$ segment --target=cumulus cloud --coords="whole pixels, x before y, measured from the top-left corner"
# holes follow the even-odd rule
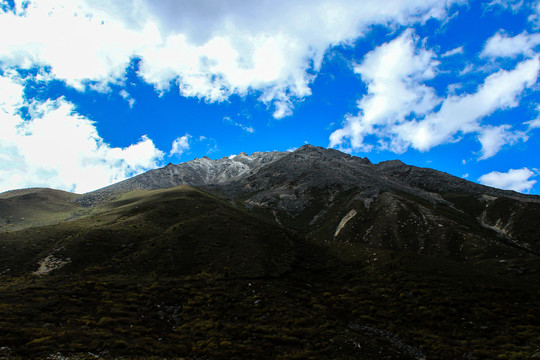
[[[254,90],[261,93],[261,101],[274,108],[274,117],[279,118],[291,114],[294,100],[312,94],[309,86],[313,79],[312,71],[320,68],[323,56],[329,47],[352,41],[374,24],[396,24],[407,25],[445,16],[447,8],[460,0],[391,0],[383,2],[376,0],[359,1],[349,0],[282,0],[255,2],[240,0],[203,0],[199,1],[175,0],[154,1],[146,0],[29,0],[26,7],[17,2],[16,11],[0,11],[0,33],[11,35],[0,38],[0,62],[5,66],[29,67],[40,66],[49,68],[52,76],[80,89],[88,85],[107,91],[107,83],[121,82],[126,68],[133,58],[140,59],[139,75],[162,92],[174,84],[183,95],[198,97],[207,101],[222,101],[232,94],[244,95]]]
[[[481,52],[480,56],[485,57],[515,57],[518,55],[524,54],[530,56],[532,56],[536,53],[532,50],[540,44],[540,33],[528,34],[526,31],[518,35],[512,37],[503,32],[498,32],[487,41],[482,52]]]
[[[190,149],[190,144],[189,142],[191,138],[191,135],[187,134],[185,135],[177,138],[173,141],[172,146],[170,153],[171,156],[176,155],[181,156],[185,151]]]
[[[152,41],[156,34],[149,27],[136,31],[125,27],[103,12],[94,11],[79,1],[65,1],[43,0],[41,1],[29,1],[24,8],[19,1],[15,12],[0,12],[0,32],[11,36],[3,36],[0,42],[0,60],[4,66],[16,66],[20,68],[30,68],[35,66],[50,67],[51,75],[55,78],[61,80],[82,91],[85,82],[113,82],[122,77],[134,49]]]
[[[367,94],[358,103],[359,111],[357,115],[348,115],[341,129],[334,131],[330,137],[330,146],[345,148],[349,142],[353,150],[370,151],[375,146],[398,153],[405,152],[410,146],[423,152],[442,144],[455,141],[457,136],[476,132],[482,145],[481,160],[496,154],[504,144],[511,144],[526,139],[525,133],[511,132],[507,126],[496,127],[482,126],[481,120],[499,110],[504,110],[518,106],[520,96],[526,88],[530,88],[536,84],[540,66],[538,57],[527,59],[517,64],[513,70],[501,70],[488,76],[474,93],[456,95],[451,92],[446,98],[439,98],[435,93],[434,89],[425,85],[424,81],[435,76],[438,63],[433,52],[420,46],[420,42],[413,37],[410,30],[390,42],[382,45],[366,55],[361,65],[355,68],[367,85]],[[374,135],[378,138],[375,144],[365,138],[370,135]]]
[[[44,186],[82,193],[119,181],[136,174],[156,167],[163,154],[148,137],[144,136],[136,143],[125,148],[111,147],[100,137],[92,121],[76,113],[73,104],[61,98],[40,103],[36,102],[26,103],[23,97],[24,86],[22,80],[16,77],[0,76],[0,192],[15,188]],[[29,118],[23,120],[18,111],[22,105],[27,105]]]
[[[536,180],[530,180],[536,174],[526,167],[519,169],[511,169],[505,173],[494,171],[483,175],[478,179],[480,183],[493,187],[521,192],[527,192],[531,190],[536,183]]]
[[[373,134],[390,137],[394,140],[390,145],[394,151],[400,152],[401,142],[390,134],[395,125],[403,123],[408,115],[413,113],[420,117],[437,105],[440,101],[436,96],[434,90],[422,84],[423,80],[432,78],[435,74],[435,68],[438,64],[434,53],[425,49],[416,50],[416,40],[411,30],[407,30],[402,35],[388,43],[382,45],[366,55],[363,62],[353,68],[367,85],[367,95],[357,102],[360,112],[355,116],[347,116],[344,128],[336,130],[330,137],[330,147],[340,145],[348,138],[353,148],[368,151],[374,146],[364,142],[364,137]]]

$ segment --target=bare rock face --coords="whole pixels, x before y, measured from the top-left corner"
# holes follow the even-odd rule
[[[249,156],[245,152],[233,157],[226,157],[216,160],[205,157],[176,165],[170,163],[163,168],[152,170],[132,178],[83,195],[75,201],[84,206],[93,206],[109,199],[115,195],[135,190],[150,190],[170,188],[181,185],[189,185],[197,187],[227,183],[236,181],[256,171],[260,168],[288,154],[281,152],[256,152]]]

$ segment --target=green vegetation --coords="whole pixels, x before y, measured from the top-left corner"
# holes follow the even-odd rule
[[[4,277],[0,293],[3,300],[0,306],[0,339],[13,358],[25,358],[57,353],[67,355],[96,353],[105,358],[126,357],[202,358],[223,359],[246,358],[285,358],[397,359],[409,358],[382,335],[355,329],[351,323],[398,334],[404,343],[417,347],[430,358],[461,358],[468,353],[479,359],[528,359],[538,351],[540,340],[537,324],[540,316],[537,286],[524,286],[513,276],[488,276],[471,267],[412,257],[396,257],[391,264],[371,267],[352,262],[340,266],[335,262],[326,267],[308,269],[314,265],[300,261],[288,274],[272,278],[225,278],[220,273],[204,273],[174,277],[114,275],[76,275],[12,278]],[[395,254],[382,254],[390,258]]]
[[[511,248],[504,259],[485,255],[465,258],[405,251],[363,242],[329,241],[319,233],[310,236],[285,230],[265,220],[264,213],[255,216],[207,193],[185,186],[165,190],[132,192],[90,210],[85,217],[37,228],[0,233],[0,358],[15,359],[67,357],[72,359],[117,358],[182,359],[415,359],[425,355],[429,359],[529,359],[540,354],[540,264],[537,256]],[[40,276],[31,274],[39,268],[38,262],[51,255],[65,262]],[[402,232],[403,243],[413,243],[412,235]],[[326,232],[336,228],[328,220]],[[404,199],[411,212],[417,209]]]
[[[33,189],[17,190],[0,193],[0,233],[54,224],[63,221],[80,217],[86,215],[89,211],[72,202],[78,196],[72,193],[56,190],[41,188]]]

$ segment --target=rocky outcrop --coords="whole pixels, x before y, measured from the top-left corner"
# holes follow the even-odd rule
[[[249,156],[245,152],[233,157],[226,157],[216,160],[205,157],[176,165],[170,163],[165,167],[149,171],[135,177],[83,195],[74,200],[81,205],[89,207],[93,206],[109,199],[115,195],[135,190],[150,190],[170,188],[181,185],[188,185],[199,187],[234,182],[255,172],[260,168],[286,155],[284,152],[256,152]]]

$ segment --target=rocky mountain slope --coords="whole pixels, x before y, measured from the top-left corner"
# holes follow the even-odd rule
[[[176,165],[170,164],[162,168],[150,171],[121,182],[84,195],[76,201],[80,204],[86,206],[92,206],[108,199],[117,194],[135,190],[149,190],[169,188],[181,185],[188,185],[198,187],[211,184],[224,184],[240,180],[249,174],[255,172],[260,168],[286,155],[288,153],[278,152],[263,153],[258,152],[248,156],[244,152],[231,158],[226,157],[214,161],[206,157]]]
[[[464,257],[477,255],[488,250],[493,238],[535,253],[540,253],[540,243],[536,237],[540,230],[540,224],[528,220],[531,214],[538,214],[540,210],[540,197],[505,191],[481,185],[434,170],[410,166],[396,160],[373,164],[366,158],[355,157],[335,150],[306,145],[293,152],[279,152],[244,154],[214,161],[204,158],[151,171],[133,178],[84,195],[76,200],[81,205],[92,206],[124,192],[137,189],[152,190],[186,184],[218,194],[236,205],[258,214],[282,227],[303,233],[320,240],[359,241],[382,246]],[[438,239],[433,244],[429,239]],[[446,239],[443,245],[439,239]]]
[[[64,357],[68,359],[113,358],[268,359],[528,359],[540,355],[540,301],[537,296],[540,291],[540,197],[486,187],[430,169],[418,168],[394,160],[378,164],[334,150],[305,146],[293,152],[242,154],[213,161],[205,158],[162,168],[81,196],[47,189],[32,189],[0,193],[0,358],[13,359]]]
[[[268,187],[283,186],[288,182],[295,181],[305,187],[322,188],[326,186],[338,185],[344,187],[358,187],[366,190],[387,191],[400,191],[413,194],[432,202],[437,200],[437,194],[450,192],[474,194],[483,194],[540,202],[540,197],[526,195],[511,191],[506,191],[481,185],[434,170],[406,165],[399,160],[387,161],[374,165],[366,158],[359,158],[336,150],[306,145],[292,152],[257,152],[250,155],[243,153],[236,156],[213,160],[205,157],[176,165],[170,164],[162,168],[150,171],[132,178],[86,194],[77,200],[80,204],[91,206],[100,201],[116,194],[134,190],[148,190],[168,188],[180,185],[200,187],[222,186],[225,191],[235,190],[240,191],[260,190]]]

